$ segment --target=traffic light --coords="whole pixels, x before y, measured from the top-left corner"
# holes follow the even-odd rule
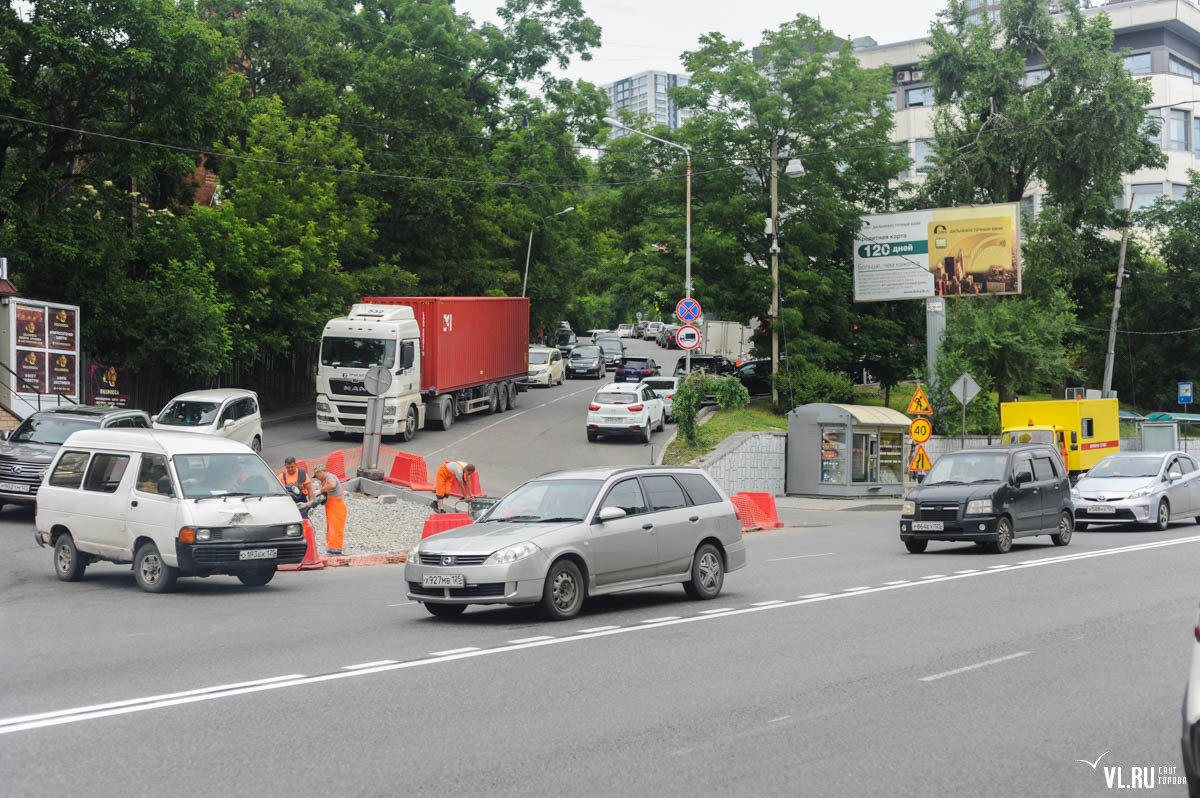
[[[773,321],[773,317],[768,314],[761,317],[759,329],[763,334],[770,333]]]

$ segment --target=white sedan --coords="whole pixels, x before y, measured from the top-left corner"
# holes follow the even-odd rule
[[[590,404],[587,419],[587,439],[594,442],[602,435],[637,436],[645,443],[650,442],[653,431],[665,429],[666,412],[663,400],[645,382],[635,384],[615,383],[604,386],[599,390]]]
[[[565,371],[561,352],[556,348],[531,346],[529,350],[529,363],[527,376],[525,382],[531,385],[541,385],[547,387],[563,383],[565,379]]]

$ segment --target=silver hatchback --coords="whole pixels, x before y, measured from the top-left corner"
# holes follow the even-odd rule
[[[1171,521],[1193,518],[1200,522],[1200,464],[1184,451],[1164,452],[1120,452],[1107,456],[1079,479],[1072,491],[1075,511],[1076,529],[1083,530],[1090,524],[1134,522],[1153,526],[1159,530],[1166,530]]]
[[[404,572],[409,599],[422,602],[434,616],[459,616],[469,604],[539,605],[548,619],[563,620],[577,616],[586,597],[639,588],[681,583],[690,598],[705,600],[719,596],[725,573],[745,567],[746,554],[740,525],[730,499],[704,471],[694,468],[651,466],[570,470],[544,475],[515,488],[473,524],[428,537],[410,552]]]

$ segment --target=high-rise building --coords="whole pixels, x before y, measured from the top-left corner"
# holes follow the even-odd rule
[[[681,126],[690,116],[690,111],[678,108],[668,94],[668,88],[689,85],[690,79],[688,75],[651,70],[639,73],[603,86],[610,96],[610,108],[613,115],[623,110],[636,115],[649,114],[653,119],[653,126],[664,125],[673,130]],[[627,135],[629,131],[614,129],[614,136]]]
[[[1145,169],[1124,177],[1122,208],[1133,198],[1134,209],[1142,209],[1161,196],[1181,198],[1189,184],[1188,171],[1200,169],[1200,0],[1091,0],[1083,14],[1107,13],[1114,31],[1114,49],[1128,51],[1124,65],[1134,75],[1147,77],[1154,94],[1146,114],[1161,120],[1161,132],[1156,141],[1166,152],[1168,162],[1165,168]],[[898,177],[921,180],[932,149],[934,102],[932,86],[920,69],[920,62],[931,53],[928,38],[856,48],[855,55],[864,67],[890,66],[895,81],[891,99],[895,115],[894,140],[907,148],[913,162],[910,171]],[[971,0],[970,10],[994,15],[1003,3],[998,0]],[[1045,189],[1036,188],[1022,202],[1029,212],[1040,212]],[[1025,76],[1030,82],[1043,79],[1048,73],[1031,59]]]

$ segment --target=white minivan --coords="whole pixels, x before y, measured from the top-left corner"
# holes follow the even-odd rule
[[[234,439],[249,446],[256,452],[260,452],[262,447],[262,433],[261,416],[256,393],[243,389],[211,389],[188,392],[175,397],[166,404],[160,413],[152,417],[153,427],[157,429],[186,432],[198,432]]]
[[[79,581],[88,565],[101,560],[132,565],[136,583],[146,591],[160,593],[170,590],[179,576],[235,575],[246,586],[263,586],[272,579],[279,565],[299,563],[307,552],[298,507],[268,466],[248,446],[228,439],[185,433],[127,429],[100,429],[75,432],[66,439],[47,471],[37,495],[35,519],[37,544],[52,547],[55,571],[62,581]]]

